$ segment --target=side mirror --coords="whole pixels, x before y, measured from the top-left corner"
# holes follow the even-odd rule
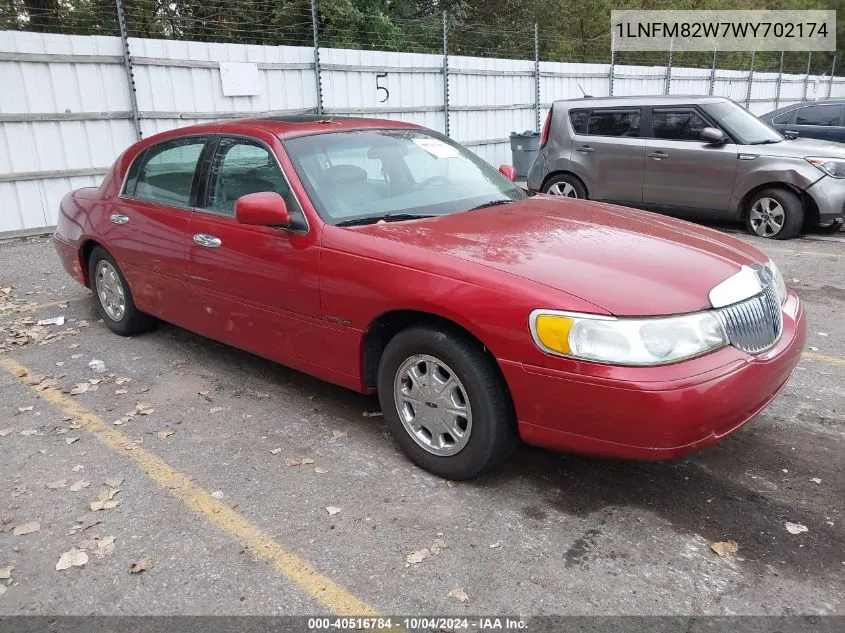
[[[249,225],[268,226],[289,226],[291,219],[290,214],[287,209],[284,199],[277,192],[256,192],[239,197],[235,203],[235,218],[240,223]]]
[[[516,181],[517,175],[516,169],[512,166],[508,165],[501,165],[498,169],[499,172],[506,177],[509,181]]]
[[[717,144],[722,144],[726,142],[726,138],[723,132],[716,128],[710,127],[706,127],[700,132],[701,139],[708,143]]]

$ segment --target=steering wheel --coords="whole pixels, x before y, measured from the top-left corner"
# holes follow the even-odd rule
[[[433,176],[426,179],[416,185],[416,189],[422,189],[427,187],[439,181],[444,185],[449,185],[451,181],[447,177],[438,175],[437,176]]]

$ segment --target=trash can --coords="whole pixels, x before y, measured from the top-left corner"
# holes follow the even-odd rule
[[[526,131],[522,133],[511,132],[510,137],[513,165],[516,170],[518,180],[523,180],[527,178],[529,171],[533,164],[539,152],[539,143],[540,135],[536,132]]]

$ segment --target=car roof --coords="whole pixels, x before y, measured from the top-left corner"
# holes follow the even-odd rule
[[[651,106],[686,104],[694,103],[701,104],[726,102],[731,100],[725,97],[693,95],[677,95],[665,96],[659,95],[649,96],[640,96],[600,97],[584,97],[576,99],[560,100],[555,102],[555,105],[560,104],[565,107],[573,108],[578,107],[588,108],[593,107],[621,107],[638,105]]]
[[[392,128],[420,128],[420,126],[406,122],[372,118],[306,114],[269,114],[260,116],[226,120],[177,128],[154,135],[144,140],[155,141],[181,136],[213,133],[218,134],[234,133],[241,134],[260,131],[272,134],[282,139],[300,136],[343,131]]]
[[[845,99],[827,99],[825,100],[803,101],[783,106],[775,110],[766,113],[760,116],[767,117],[771,115],[776,115],[802,107],[813,105],[841,105],[845,104]]]

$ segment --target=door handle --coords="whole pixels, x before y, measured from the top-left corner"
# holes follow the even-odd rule
[[[110,217],[110,221],[114,224],[121,225],[129,223],[129,217],[121,214],[112,214]]]
[[[584,145],[577,148],[576,147],[576,151],[581,152],[589,153],[595,151],[593,150],[595,149],[588,145]]]
[[[220,239],[214,236],[206,234],[195,234],[193,237],[193,241],[197,244],[204,247],[209,248],[216,248],[221,247],[222,243]]]
[[[664,158],[668,158],[669,156],[668,154],[661,151],[657,151],[648,154],[648,157],[659,160],[660,159]]]
[[[785,130],[784,133],[785,134],[793,136],[799,136],[799,132],[797,131],[789,130]]]

